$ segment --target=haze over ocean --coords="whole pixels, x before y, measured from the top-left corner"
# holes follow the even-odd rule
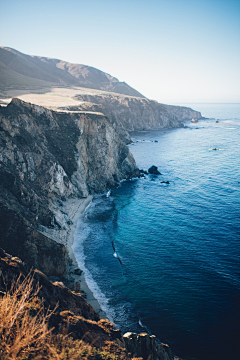
[[[0,24],[0,45],[10,47],[26,54],[55,58],[74,63],[89,65],[108,73],[127,83],[144,95],[161,103],[172,104],[179,102],[239,102],[240,96],[240,0],[120,0],[91,0],[87,1],[79,0],[22,0],[1,1]]]
[[[74,249],[79,264],[85,271],[87,282],[108,315],[124,331],[149,331],[157,336],[161,341],[169,344],[178,356],[195,358],[199,360],[234,358],[237,353],[240,317],[240,269],[239,265],[240,251],[240,192],[240,104],[199,104],[193,108],[200,111],[203,115],[220,119],[218,124],[213,120],[202,120],[195,124],[188,123],[188,128],[170,130],[132,133],[133,143],[130,147],[139,168],[147,169],[152,164],[157,165],[163,175],[157,177],[151,176],[122,183],[121,187],[114,189],[109,197],[105,195],[96,195],[86,212],[84,218],[80,219],[75,237]],[[169,181],[169,185],[160,182]],[[215,147],[220,150],[210,150]]]

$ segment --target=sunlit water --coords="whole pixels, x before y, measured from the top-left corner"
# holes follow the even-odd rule
[[[215,118],[210,120],[202,120],[195,124],[187,123],[188,128],[153,132],[144,132],[132,133],[134,143],[129,146],[140,169],[147,169],[154,163],[163,174],[124,182],[109,194],[95,196],[92,202],[79,222],[75,236],[74,251],[80,267],[84,270],[87,282],[110,319],[125,332],[130,330],[137,332],[147,331],[156,335],[160,341],[168,343],[176,354],[185,358],[195,358],[199,360],[228,359],[236,358],[238,350],[240,315],[240,168],[240,104],[188,104],[193,108],[202,112],[202,116]],[[169,185],[160,181],[170,181]],[[214,122],[218,117],[219,123]]]

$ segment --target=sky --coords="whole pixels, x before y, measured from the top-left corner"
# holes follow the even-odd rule
[[[240,0],[67,0],[0,0],[0,46],[10,47],[26,54],[55,58],[74,63],[89,65],[108,73],[131,86],[147,97],[168,104],[199,102],[240,102]]]

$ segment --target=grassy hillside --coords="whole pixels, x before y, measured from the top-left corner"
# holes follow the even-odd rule
[[[52,83],[48,81],[45,81],[31,77],[21,74],[11,69],[6,65],[0,61],[0,90],[11,89],[18,89],[32,87],[30,88],[43,87],[50,87],[54,85],[55,85],[56,87],[57,83]]]
[[[94,89],[104,90],[112,92],[117,92],[123,94],[132,96],[143,97],[139,92],[132,88],[124,82],[120,82],[111,75],[89,66],[77,64],[72,64],[61,60],[35,56],[30,56],[13,49],[5,47],[0,47],[0,89],[5,90],[11,88],[18,89],[26,87],[41,87],[54,85],[57,86],[79,86]]]

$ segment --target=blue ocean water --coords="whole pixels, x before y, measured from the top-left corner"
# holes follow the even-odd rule
[[[169,344],[175,353],[185,359],[210,360],[234,359],[238,353],[238,341],[240,337],[240,164],[240,104],[184,104],[202,112],[203,116],[212,118],[200,121],[196,124],[186,123],[187,128],[170,130],[131,133],[134,143],[129,146],[139,168],[147,170],[153,164],[157,166],[163,175],[123,181],[120,187],[111,190],[111,194],[96,195],[84,215],[79,220],[75,235],[74,250],[79,266],[83,269],[89,286],[109,317],[122,331],[149,332],[156,335],[159,340]],[[169,184],[161,183],[169,180]]]

